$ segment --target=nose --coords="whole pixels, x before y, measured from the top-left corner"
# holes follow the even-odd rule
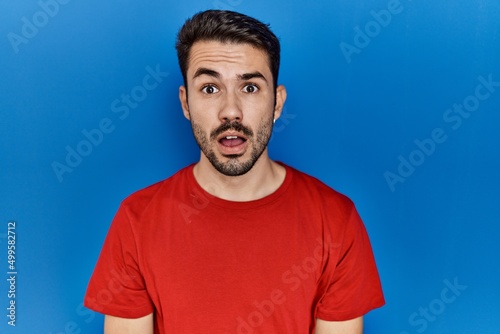
[[[242,122],[242,116],[243,118],[241,102],[237,94],[233,92],[226,92],[222,100],[219,113],[219,117],[220,121],[224,123],[229,122],[235,121]]]

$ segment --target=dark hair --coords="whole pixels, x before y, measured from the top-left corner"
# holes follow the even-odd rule
[[[268,56],[270,69],[273,76],[274,89],[276,88],[278,77],[280,61],[280,44],[278,39],[274,33],[270,30],[269,26],[253,18],[243,14],[231,11],[219,10],[207,10],[196,14],[191,18],[187,20],[179,31],[177,38],[176,46],[179,64],[183,76],[184,82],[187,88],[187,69],[192,45],[198,41],[216,41],[224,43],[245,43],[253,46],[266,52]]]

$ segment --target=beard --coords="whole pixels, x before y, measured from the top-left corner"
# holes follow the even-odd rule
[[[191,120],[192,130],[196,141],[200,149],[216,170],[222,174],[228,176],[238,176],[243,175],[250,171],[266,148],[270,140],[273,128],[273,116],[262,120],[258,127],[256,137],[253,131],[239,122],[235,121],[224,123],[210,133],[210,138],[206,135],[201,125]],[[222,133],[229,130],[233,130],[244,134],[250,145],[251,150],[249,158],[245,160],[241,159],[243,154],[227,155],[222,156],[228,160],[224,162],[218,158],[214,151],[216,144],[217,137]]]

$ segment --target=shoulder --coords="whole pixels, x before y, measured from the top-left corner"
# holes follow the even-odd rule
[[[328,206],[332,206],[349,211],[354,207],[354,204],[350,198],[329,186],[322,181],[315,177],[289,166],[285,165],[287,173],[291,173],[292,179],[291,186],[298,196],[304,199],[310,199]]]
[[[157,182],[139,190],[134,192],[123,200],[120,206],[127,211],[133,213],[138,213],[146,211],[150,206],[163,200],[170,197],[182,183],[183,185],[186,181],[186,177],[192,169],[191,165],[180,170],[171,176],[161,181]]]

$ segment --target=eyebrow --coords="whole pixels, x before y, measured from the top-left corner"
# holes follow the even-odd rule
[[[259,78],[267,82],[267,81],[263,74],[257,71],[256,72],[241,74],[242,75],[238,75],[238,79],[244,81],[250,80],[255,78]]]
[[[203,68],[204,67],[197,69],[197,70],[194,75],[193,78],[194,79],[202,75],[206,75],[217,78],[220,78],[220,73],[217,72],[213,70],[207,68]]]
[[[197,69],[194,75],[193,74],[193,79],[194,79],[200,76],[205,75],[219,79],[221,76],[219,72],[212,70],[208,68],[200,67],[202,68]],[[265,77],[261,72],[256,71],[254,72],[237,75],[238,80],[245,81],[257,78],[259,78],[267,82],[266,78]]]

